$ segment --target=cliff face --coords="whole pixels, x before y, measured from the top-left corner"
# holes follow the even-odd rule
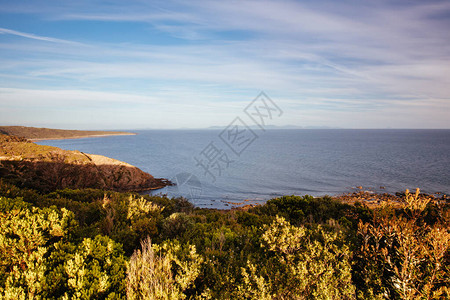
[[[19,186],[32,188],[47,192],[53,190],[67,188],[95,188],[122,191],[138,191],[162,188],[170,184],[168,180],[155,177],[127,163],[99,155],[86,154],[78,151],[67,151],[54,147],[37,145],[24,139],[12,136],[0,135],[0,178]]]

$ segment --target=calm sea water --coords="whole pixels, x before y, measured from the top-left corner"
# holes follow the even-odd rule
[[[425,193],[450,193],[450,130],[313,130],[253,130],[257,136],[250,140],[230,140],[218,130],[156,130],[136,131],[136,136],[116,136],[67,140],[54,140],[40,141],[39,144],[51,145],[70,150],[79,150],[83,152],[103,155],[127,162],[157,177],[167,178],[179,184],[175,187],[166,188],[152,193],[166,193],[172,196],[184,196],[200,207],[214,207],[225,208],[231,206],[230,202],[262,202],[281,195],[332,195],[352,191],[358,186],[377,192],[395,192],[418,187]],[[234,152],[224,141],[228,142],[239,155]]]

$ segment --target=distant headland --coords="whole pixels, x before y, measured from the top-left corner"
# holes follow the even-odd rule
[[[35,141],[39,140],[62,139],[71,139],[93,137],[98,137],[120,135],[136,135],[136,133],[125,132],[117,131],[94,131],[72,130],[55,129],[47,128],[43,128],[20,126],[0,126],[0,133],[7,135],[11,135],[25,138],[29,140]]]

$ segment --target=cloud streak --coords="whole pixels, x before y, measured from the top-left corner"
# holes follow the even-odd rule
[[[79,43],[67,40],[37,35],[18,31],[4,28],[0,28],[0,34],[7,34],[26,38],[36,40],[49,42],[54,43],[59,43],[75,45],[82,45]]]
[[[51,96],[55,90],[70,92],[84,91],[100,105],[102,96],[113,99],[124,94],[153,98],[155,108],[159,102],[171,104],[173,113],[183,115],[183,126],[198,127],[200,122],[180,112],[189,102],[207,107],[203,112],[214,111],[216,119],[224,123],[231,110],[251,99],[261,90],[265,90],[292,111],[291,118],[287,123],[303,125],[305,111],[322,116],[324,125],[343,127],[345,122],[333,117],[336,112],[358,115],[359,127],[378,127],[373,116],[378,116],[386,124],[382,111],[393,118],[385,126],[404,127],[405,120],[392,117],[397,110],[410,111],[411,115],[418,113],[417,106],[427,112],[430,126],[450,127],[441,111],[448,110],[450,90],[450,28],[450,3],[444,1],[408,2],[367,1],[363,3],[323,1],[306,2],[302,1],[185,1],[146,1],[109,1],[107,6],[83,1],[58,5],[53,1],[47,1],[34,12],[24,4],[9,4],[0,9],[5,14],[20,13],[31,14],[43,22],[61,26],[62,30],[38,36],[33,30],[20,30],[0,28],[0,33],[26,38],[3,41],[0,34],[0,75],[3,79],[3,88],[21,88],[23,97],[26,91],[48,90]],[[408,120],[409,127],[420,127],[427,123]],[[64,37],[65,30],[75,32],[61,40],[52,36]],[[135,97],[130,96],[129,102],[136,106]],[[168,106],[160,109],[170,115]]]

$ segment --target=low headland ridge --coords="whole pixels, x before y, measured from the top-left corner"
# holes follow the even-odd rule
[[[43,128],[20,126],[0,126],[0,133],[7,135],[11,135],[25,138],[32,141],[46,140],[67,139],[72,139],[94,137],[100,137],[120,135],[136,135],[136,133],[117,131],[102,131],[80,130],[67,130],[61,129]]]
[[[0,133],[0,178],[17,186],[31,188],[46,192],[68,188],[74,189],[83,188],[93,188],[120,191],[142,191],[159,189],[172,184],[169,180],[162,178],[156,178],[134,166],[124,162],[104,156],[84,153],[79,151],[71,151],[49,146],[36,144],[25,138]]]

